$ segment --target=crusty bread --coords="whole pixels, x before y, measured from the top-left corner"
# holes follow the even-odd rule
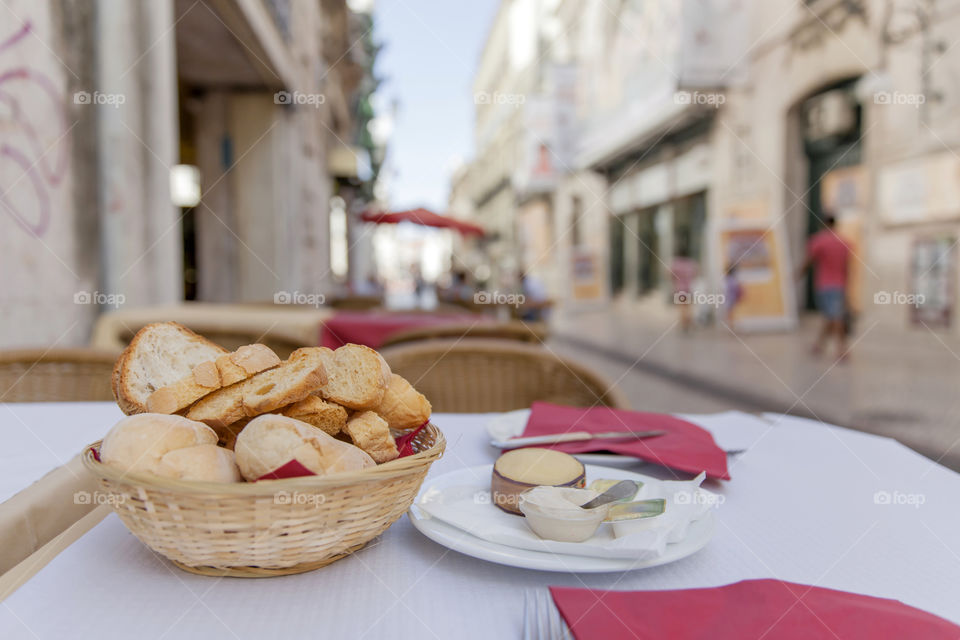
[[[221,446],[230,450],[235,450],[235,445],[237,437],[244,427],[250,422],[251,418],[245,418],[224,427],[219,427],[214,429],[219,438],[218,444]]]
[[[291,355],[291,359],[310,356],[322,358],[328,374],[328,382],[318,391],[321,397],[351,409],[360,410],[372,409],[380,404],[387,387],[391,373],[386,361],[374,350],[362,345],[347,344],[334,351],[324,347],[314,347],[298,349]]]
[[[118,359],[113,370],[112,384],[115,397],[122,411],[128,415],[147,411],[147,399],[157,389],[171,385],[190,374],[195,366],[207,361],[212,361],[227,353],[225,349],[175,322],[162,322],[145,325],[134,337]]]
[[[319,429],[332,436],[338,434],[347,424],[347,410],[343,407],[332,402],[326,401],[315,395],[311,395],[305,399],[283,408],[278,413],[305,422]]]
[[[156,390],[147,399],[147,409],[152,412],[171,414],[187,407],[214,390],[234,384],[248,378],[257,373],[279,365],[281,361],[277,355],[265,345],[259,344],[245,345],[231,353],[222,355],[213,361],[206,361],[195,366],[191,373],[171,385]]]
[[[318,354],[304,354],[297,358],[292,357],[278,366],[262,372],[236,384],[212,392],[202,398],[190,408],[186,415],[192,419],[201,421],[215,428],[222,428],[244,418],[263,414],[302,400],[328,382],[322,359]]]
[[[399,430],[415,428],[421,425],[429,419],[432,409],[431,405],[424,395],[416,391],[407,380],[396,374],[392,374],[390,383],[379,406],[375,411],[387,422],[390,428]]]
[[[349,436],[354,445],[360,448],[372,457],[375,462],[380,463],[395,459],[399,455],[395,441],[390,432],[387,422],[373,411],[367,411],[356,414],[348,420],[347,424],[343,431]]]
[[[236,465],[234,452],[214,444],[204,444],[173,450],[164,455],[161,460],[158,475],[177,479],[210,482],[241,482],[242,478]]]
[[[318,475],[349,471],[359,471],[376,465],[373,459],[357,447],[338,440],[319,429],[295,419],[275,414],[266,414],[251,420],[238,436],[235,449],[237,463],[243,477],[250,481],[257,480],[294,460]]]
[[[243,345],[233,353],[222,356],[216,360],[216,365],[222,386],[228,386],[248,378],[254,374],[281,364],[281,360],[270,348],[262,344]]]
[[[145,472],[162,475],[163,459],[166,454],[173,450],[205,444],[214,444],[218,441],[215,432],[206,425],[179,416],[145,413],[123,418],[113,426],[104,438],[100,448],[100,458],[103,463],[130,472]]]

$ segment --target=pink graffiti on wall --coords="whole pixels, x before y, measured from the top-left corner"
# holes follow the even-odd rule
[[[65,139],[69,130],[66,123],[64,99],[55,82],[43,72],[20,63],[7,63],[6,59],[23,46],[26,38],[32,34],[32,23],[24,22],[21,28],[11,35],[0,40],[0,110],[0,119],[7,119],[11,125],[0,144],[0,162],[10,163],[19,170],[11,184],[0,184],[0,208],[12,218],[24,231],[41,238],[48,229],[51,213],[51,191],[61,183],[67,172],[69,161],[69,147]],[[24,97],[37,98],[48,106],[55,119],[54,124],[42,119],[42,110],[35,108],[36,102],[31,102],[29,109],[23,107]],[[53,142],[45,145],[37,123],[38,119],[45,130],[51,124],[55,127]]]

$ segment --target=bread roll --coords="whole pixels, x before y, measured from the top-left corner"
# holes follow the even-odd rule
[[[169,452],[162,457],[158,469],[158,475],[177,479],[224,483],[241,482],[242,478],[235,461],[234,452],[213,444],[204,444],[175,450]]]
[[[322,357],[316,353],[305,353],[298,357],[292,356],[277,367],[264,371],[236,384],[215,391],[205,396],[190,408],[186,415],[192,419],[201,421],[215,428],[221,428],[242,419],[273,411],[306,398],[325,384],[327,379]]]
[[[278,412],[284,415],[296,419],[316,427],[333,436],[340,432],[347,424],[347,411],[344,407],[322,399],[313,394],[305,399],[287,406]]]
[[[227,353],[227,350],[175,322],[161,322],[145,325],[134,337],[119,357],[113,370],[112,388],[120,409],[127,415],[148,412],[147,399],[155,390],[173,384],[190,373],[199,364],[214,360]]]
[[[375,466],[374,460],[365,452],[354,446],[336,439],[317,428],[295,419],[275,414],[265,414],[251,420],[237,437],[235,448],[237,464],[243,477],[249,481],[254,481],[294,460],[318,475],[327,475],[340,472],[356,471]]]
[[[364,410],[373,409],[381,403],[388,384],[391,373],[388,363],[374,350],[363,345],[347,344],[334,351],[324,347],[311,347],[298,349],[291,354],[290,359],[317,357],[323,361],[327,376],[327,381],[316,393],[325,399],[352,410]]]
[[[388,424],[390,428],[401,430],[418,427],[427,421],[431,415],[432,407],[424,395],[416,391],[407,380],[396,374],[392,374],[389,385],[381,403],[375,410]]]
[[[388,424],[382,417],[371,411],[357,412],[348,420],[343,432],[349,436],[354,445],[366,452],[376,463],[382,463],[397,458],[399,454],[395,441],[390,432]]]
[[[215,390],[232,385],[280,364],[280,359],[271,349],[261,344],[253,344],[243,346],[231,353],[220,356],[214,361],[206,361],[195,366],[190,373],[173,384],[157,389],[147,399],[147,407],[150,412],[171,414],[182,410]]]
[[[212,429],[204,424],[176,415],[141,413],[121,419],[105,436],[100,449],[100,458],[102,462],[128,472],[145,472],[163,476],[161,459],[170,451],[207,444],[216,444],[218,437]]]

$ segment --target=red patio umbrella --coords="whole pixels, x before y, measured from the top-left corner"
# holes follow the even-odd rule
[[[464,235],[485,235],[484,229],[479,226],[447,216],[438,214],[423,208],[394,212],[386,212],[366,211],[360,217],[365,221],[380,224],[395,224],[401,222],[410,222],[421,225],[434,227],[455,229]]]

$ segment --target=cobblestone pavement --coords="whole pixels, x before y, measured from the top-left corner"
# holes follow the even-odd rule
[[[818,325],[814,318],[805,318],[797,332],[739,335],[720,325],[682,333],[672,316],[613,305],[600,311],[559,314],[552,321],[551,348],[596,368],[620,385],[640,410],[693,412],[732,409],[789,413],[890,437],[949,467],[960,471],[960,344],[954,337],[922,327],[898,332],[862,322],[852,339],[852,357],[839,363],[832,354],[816,358],[809,353]]]

